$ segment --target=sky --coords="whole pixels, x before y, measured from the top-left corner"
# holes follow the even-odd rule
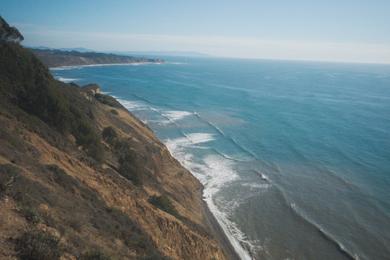
[[[80,0],[0,0],[0,14],[10,24],[17,27],[25,37],[24,44],[30,46],[45,46],[55,48],[67,48],[82,47],[100,51],[134,51],[138,52],[159,51],[198,52],[216,56],[246,58],[310,60],[381,63],[390,63],[390,0],[256,0],[193,0],[141,0],[137,1],[127,0]]]

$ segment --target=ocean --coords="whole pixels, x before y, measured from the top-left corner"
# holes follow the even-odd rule
[[[147,64],[59,68],[50,70],[56,78],[81,85],[89,83],[98,83],[104,92],[116,97],[129,110],[149,126],[166,145],[173,156],[197,177],[204,185],[204,199],[222,227],[241,259],[390,259],[390,65],[228,59],[218,58],[181,58],[165,57],[166,64]]]

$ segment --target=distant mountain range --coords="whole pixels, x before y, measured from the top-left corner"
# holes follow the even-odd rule
[[[136,57],[127,55],[121,55],[109,53],[104,53],[92,52],[86,49],[82,48],[70,49],[53,49],[41,47],[37,48],[33,48],[31,49],[34,53],[46,66],[51,67],[67,66],[82,65],[105,64],[117,64],[140,63],[160,63],[165,62],[161,59],[156,59],[140,57]]]
[[[138,51],[130,51],[126,52],[114,52],[112,53],[123,54],[138,56],[153,56],[158,57],[167,56],[186,57],[208,57],[212,55],[210,55],[198,52],[193,52],[187,51],[189,52],[181,51],[144,51],[146,52]]]
[[[193,51],[98,51],[91,49],[81,47],[69,48],[52,48],[44,46],[25,46],[31,49],[42,50],[48,50],[71,51],[75,51],[83,53],[90,52],[105,53],[121,55],[125,55],[146,57],[159,57],[165,56],[188,57],[208,57],[212,55]]]
[[[52,48],[44,46],[26,46],[26,47],[31,49],[46,50],[51,50],[68,51],[86,52],[97,52],[93,50],[81,47],[71,48]]]

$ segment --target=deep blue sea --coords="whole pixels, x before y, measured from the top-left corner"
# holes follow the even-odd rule
[[[390,65],[381,65],[200,58],[166,58],[166,64],[152,64],[61,68],[52,70],[55,77],[65,81],[73,81],[80,85],[93,82],[99,84],[103,91],[118,98],[124,106],[152,128],[174,156],[205,185],[204,198],[242,259],[390,259]]]

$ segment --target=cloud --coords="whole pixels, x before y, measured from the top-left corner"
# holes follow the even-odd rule
[[[33,45],[46,45],[50,47],[84,47],[102,51],[194,51],[201,52],[217,56],[247,58],[282,59],[334,61],[353,62],[384,63],[390,63],[390,45],[381,44],[346,43],[324,42],[314,42],[290,40],[268,40],[251,37],[235,37],[179,35],[139,34],[131,34],[103,32],[62,31],[39,27],[27,24],[19,24],[18,26],[26,37],[26,44]]]

